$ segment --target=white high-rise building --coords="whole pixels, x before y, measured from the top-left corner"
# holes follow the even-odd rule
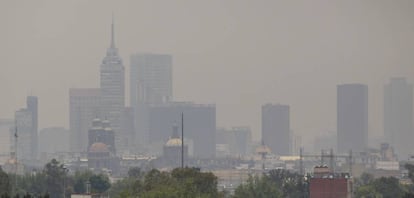
[[[118,49],[115,47],[114,34],[114,24],[112,21],[111,32],[111,43],[104,58],[100,67],[100,84],[102,100],[102,115],[110,121],[111,125],[115,132],[115,145],[120,144],[120,132],[121,114],[125,105],[125,86],[124,67],[121,59],[118,53]]]

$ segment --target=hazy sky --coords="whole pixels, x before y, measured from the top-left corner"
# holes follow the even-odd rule
[[[129,57],[132,53],[143,52],[166,53],[173,55],[173,95],[176,100],[194,101],[198,103],[217,103],[217,126],[227,126],[250,125],[258,139],[260,132],[260,120],[261,104],[272,102],[291,105],[291,128],[297,134],[304,135],[304,142],[310,142],[313,135],[336,131],[336,85],[342,83],[366,83],[369,87],[369,125],[370,135],[382,135],[383,85],[390,77],[405,76],[411,84],[414,80],[414,1],[365,0],[361,1],[306,0],[300,1],[252,1],[248,0],[220,1],[213,0],[199,1],[109,1],[95,0],[73,1],[26,1],[2,0],[0,4],[0,67],[0,118],[12,118],[15,110],[25,106],[25,97],[30,94],[37,95],[39,99],[40,128],[52,126],[68,126],[68,88],[99,87],[99,67],[110,41],[111,12],[115,13],[116,43],[124,62],[127,81],[129,76]]]

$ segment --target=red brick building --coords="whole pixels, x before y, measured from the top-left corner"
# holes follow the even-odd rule
[[[335,174],[330,171],[330,169],[325,166],[323,167],[315,167],[314,176],[310,178],[309,187],[310,198],[352,198],[352,182],[347,174]]]

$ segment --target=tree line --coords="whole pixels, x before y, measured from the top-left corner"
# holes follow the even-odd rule
[[[148,171],[142,171],[139,167],[131,168],[128,172],[128,176],[111,184],[107,176],[89,171],[76,172],[69,175],[63,164],[53,160],[46,164],[42,170],[33,174],[19,175],[7,174],[0,167],[0,198],[30,198],[34,197],[45,198],[62,198],[65,193],[67,198],[72,194],[82,194],[87,192],[86,183],[90,183],[90,193],[101,193],[116,198],[227,198],[279,198],[283,197],[298,198],[308,197],[308,185],[307,181],[303,176],[296,173],[281,169],[271,170],[264,174],[259,176],[249,176],[248,180],[237,187],[232,195],[225,191],[219,191],[217,188],[218,179],[212,172],[202,172],[196,168],[179,168],[166,172],[155,169]],[[388,177],[374,178],[371,174],[363,173],[360,177],[354,179],[354,196],[358,198],[414,198],[414,184],[401,185],[398,178],[392,177]],[[408,171],[408,178],[414,181],[414,165],[407,164],[405,167]]]

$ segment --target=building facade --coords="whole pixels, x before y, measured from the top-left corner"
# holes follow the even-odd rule
[[[267,104],[262,106],[262,139],[265,145],[269,146],[273,154],[282,155],[290,155],[290,144],[291,140],[290,135],[290,108],[288,105],[272,104]]]
[[[170,134],[169,132],[174,123],[181,123],[181,114],[184,113],[184,138],[193,142],[193,151],[188,151],[196,158],[214,158],[216,146],[215,138],[216,128],[216,109],[215,105],[202,105],[189,102],[174,102],[170,103],[150,106],[149,114],[149,143],[153,146],[150,150],[161,154],[164,143],[168,141]]]
[[[393,146],[400,159],[408,159],[409,155],[414,154],[412,151],[414,147],[411,141],[414,137],[413,122],[413,85],[407,83],[405,78],[392,78],[389,84],[384,85],[384,133],[386,142]]]
[[[70,151],[75,152],[86,152],[88,148],[88,129],[92,126],[91,120],[97,117],[101,117],[101,92],[99,88],[71,88],[69,91],[69,119],[70,141]]]
[[[149,106],[153,104],[160,104],[165,103],[171,100],[173,95],[172,86],[172,56],[165,54],[157,54],[146,53],[142,54],[135,54],[130,56],[130,100],[131,106],[134,112],[134,126],[136,133],[136,138],[137,146],[142,149],[148,147],[149,135],[149,128],[148,124],[149,120]]]
[[[102,111],[102,116],[106,117],[110,121],[111,125],[115,132],[115,142],[120,143],[121,139],[119,133],[120,133],[121,115],[123,110],[125,106],[125,74],[123,63],[121,58],[115,45],[114,36],[114,23],[112,23],[111,30],[111,43],[104,58],[100,67],[100,82],[102,105],[101,107]]]
[[[131,106],[135,107],[138,102],[154,104],[164,103],[169,101],[172,97],[172,56],[165,54],[151,54],[136,54],[132,55],[130,60],[131,64],[130,73],[130,96]]]
[[[13,143],[13,150],[15,151],[17,150],[17,157],[19,161],[26,161],[35,159],[37,155],[36,151],[32,149],[36,143],[34,141],[36,136],[32,133],[33,131],[33,123],[32,114],[29,110],[24,108],[19,110],[15,112],[15,127],[11,128],[10,132],[14,137],[16,133],[17,135],[17,149]]]
[[[350,150],[355,151],[363,151],[367,148],[368,130],[368,89],[367,85],[359,84],[345,84],[337,86],[337,143],[338,149],[336,150],[340,153],[348,153]]]

